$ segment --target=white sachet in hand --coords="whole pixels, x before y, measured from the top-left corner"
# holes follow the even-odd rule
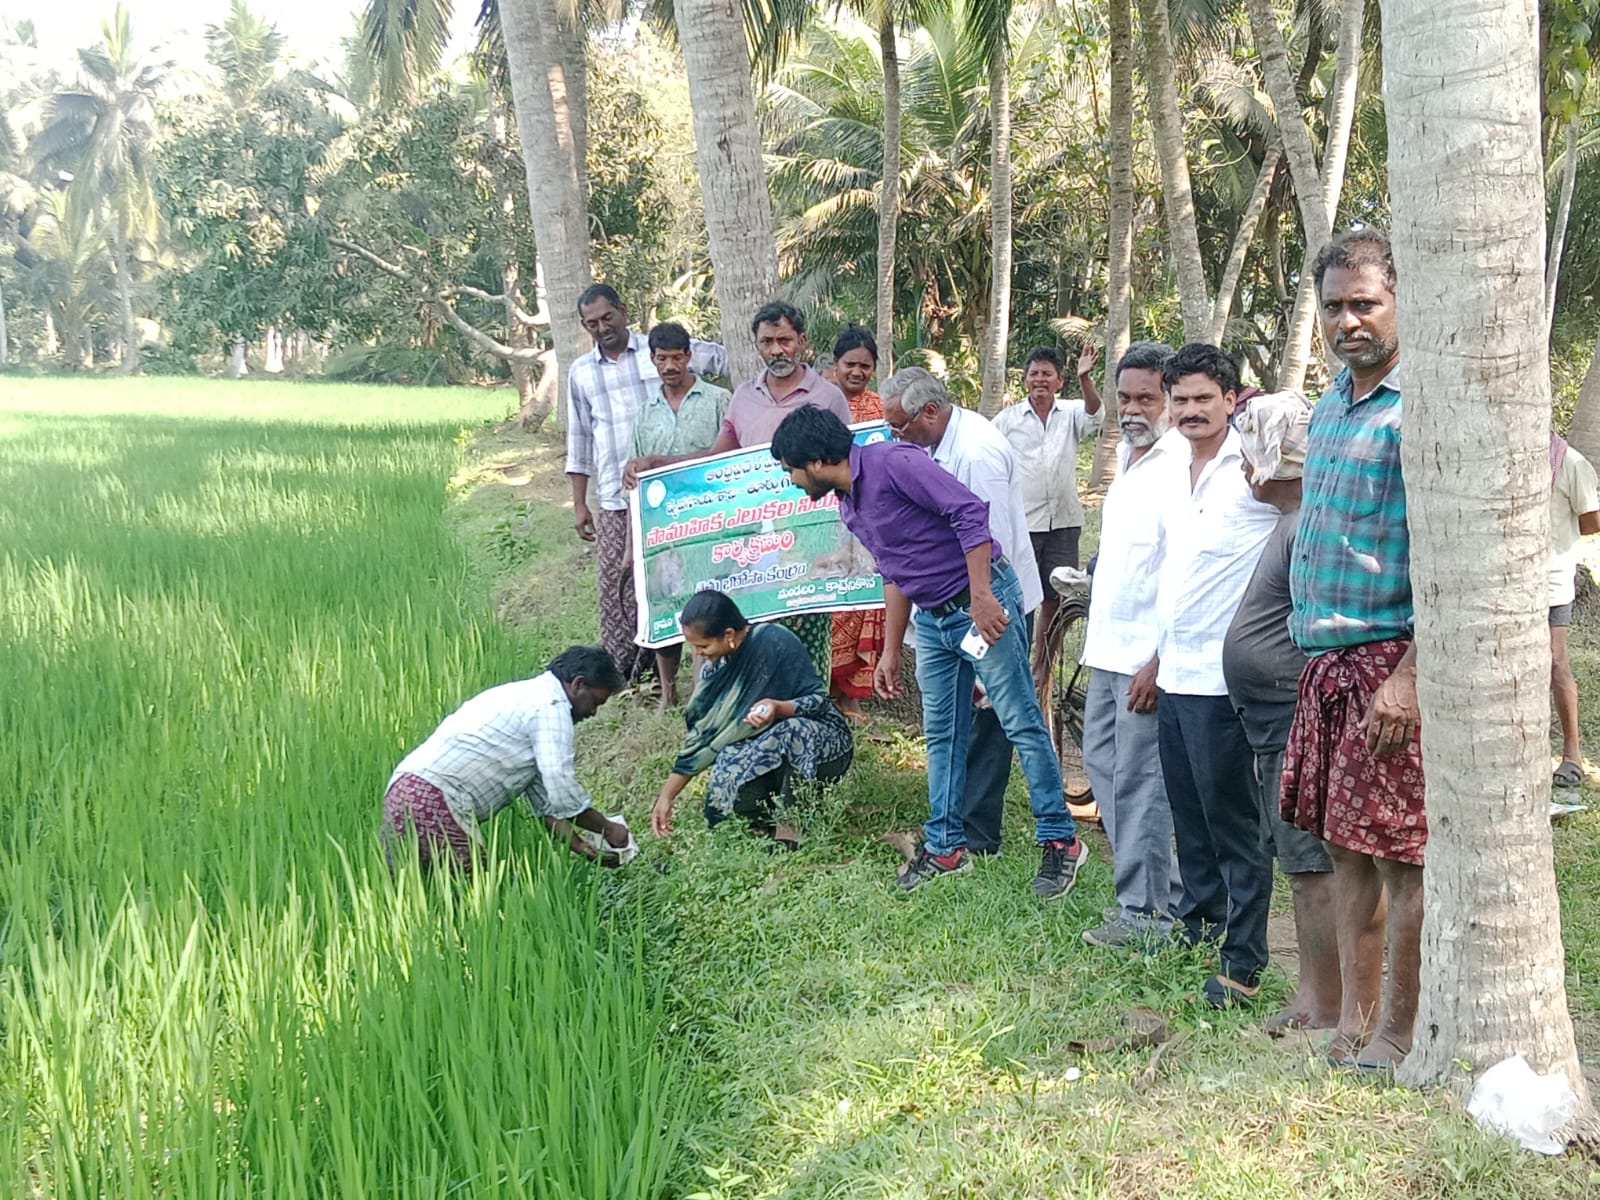
[[[630,827],[627,845],[623,847],[615,847],[606,842],[603,834],[594,831],[579,829],[578,832],[583,841],[600,853],[614,853],[618,855],[620,864],[625,865],[634,859],[639,853],[639,847]],[[608,820],[629,828],[626,819],[621,813],[608,815]]]

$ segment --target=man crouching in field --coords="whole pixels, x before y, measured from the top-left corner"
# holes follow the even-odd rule
[[[574,724],[592,716],[624,684],[614,658],[601,647],[572,646],[555,657],[540,676],[496,686],[468,700],[397,765],[383,801],[383,837],[392,868],[397,840],[413,835],[423,869],[450,858],[461,869],[470,873],[482,852],[478,824],[523,796],[534,813],[576,853],[592,858],[596,852],[576,830],[599,832],[608,846],[621,850],[629,844],[629,829],[599,813],[575,774]],[[600,856],[603,866],[619,866],[620,856],[607,850]]]

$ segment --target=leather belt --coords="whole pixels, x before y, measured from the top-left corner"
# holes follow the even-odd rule
[[[969,608],[971,603],[970,587],[964,587],[947,601],[929,607],[926,611],[935,618],[941,618]],[[1010,568],[1009,562],[1003,556],[991,562],[991,575],[1000,568]]]

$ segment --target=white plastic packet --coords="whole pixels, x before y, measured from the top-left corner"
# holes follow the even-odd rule
[[[1571,1119],[1576,1109],[1576,1097],[1566,1078],[1558,1073],[1538,1075],[1520,1053],[1492,1066],[1480,1076],[1468,1104],[1468,1113],[1484,1127],[1516,1138],[1523,1148],[1549,1155],[1561,1154],[1565,1148],[1564,1142],[1553,1136],[1555,1131]]]
[[[1086,594],[1089,589],[1091,577],[1087,572],[1077,568],[1066,566],[1054,568],[1049,577],[1049,582],[1058,595],[1065,597]]]
[[[603,834],[588,830],[578,829],[581,839],[599,853],[614,852],[619,855],[621,865],[625,865],[633,860],[639,852],[639,846],[630,828],[627,846],[621,848],[613,847],[606,843]],[[608,815],[609,820],[628,827],[626,819],[621,813]]]

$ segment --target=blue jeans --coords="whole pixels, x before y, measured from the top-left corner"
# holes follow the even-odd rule
[[[962,818],[968,850],[981,853],[998,853],[1001,842],[1005,791],[1009,785],[1013,748],[990,707],[975,707],[966,765],[967,779],[962,805]],[[1024,633],[1031,652],[1034,614],[1029,613],[1024,623]]]
[[[918,608],[913,618],[916,637],[916,676],[922,696],[924,733],[927,745],[930,812],[924,831],[924,847],[933,854],[946,854],[966,845],[961,812],[973,715],[972,690],[975,676],[982,681],[1001,729],[1017,751],[1028,787],[1038,842],[1072,839],[1076,828],[1065,804],[1060,768],[1034,689],[1029,649],[1024,629],[1020,583],[1010,565],[995,565],[992,574],[993,592],[1011,619],[1002,636],[976,664],[958,650],[973,621],[965,608],[938,618]]]

